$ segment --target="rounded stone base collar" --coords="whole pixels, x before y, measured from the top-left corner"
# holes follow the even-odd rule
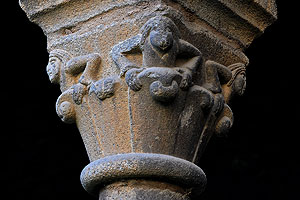
[[[94,195],[98,195],[100,189],[109,184],[125,179],[148,179],[171,183],[184,187],[198,189],[196,191],[203,190],[206,184],[206,177],[201,168],[190,162],[182,159],[171,156],[159,154],[141,153],[130,153],[128,154],[121,154],[104,157],[88,164],[83,170],[81,174],[81,182],[85,190]]]

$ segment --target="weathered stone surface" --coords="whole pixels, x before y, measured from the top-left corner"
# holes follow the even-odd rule
[[[162,182],[147,180],[124,180],[107,186],[101,190],[100,189],[99,200],[127,199],[130,200],[142,199],[161,200],[161,199],[166,200],[190,200],[190,190],[184,190],[177,186]]]
[[[213,133],[219,136],[225,136],[233,124],[233,114],[230,107],[231,99],[236,95],[242,95],[246,86],[246,67],[249,61],[243,52],[251,43],[258,36],[277,18],[275,0],[214,0],[109,0],[79,1],[63,0],[47,1],[33,0],[20,0],[20,4],[30,20],[36,23],[42,28],[48,39],[49,62],[46,69],[51,83],[59,84],[62,93],[57,101],[56,110],[59,117],[66,123],[76,123],[88,153],[91,163],[82,173],[82,181],[85,188],[95,194],[106,184],[110,184],[100,194],[100,198],[115,199],[115,190],[123,179],[135,179],[156,179],[185,188],[197,187],[196,181],[202,188],[205,178],[202,171],[192,164],[200,158]],[[129,180],[128,186],[120,188],[120,195],[128,198],[129,194],[141,194],[141,198],[155,197],[157,189],[150,188],[136,187]],[[185,193],[175,192],[179,199],[190,199]],[[174,194],[169,190],[158,198]]]
[[[223,112],[223,107],[235,93],[243,93],[244,87],[233,89],[225,84],[235,85],[237,74],[245,71],[245,64],[241,63],[234,64],[227,67],[214,61],[208,60],[203,64],[205,58],[197,48],[181,38],[181,32],[173,21],[168,17],[159,15],[148,20],[140,29],[138,34],[119,43],[111,48],[110,55],[119,73],[106,77],[102,77],[102,71],[105,67],[102,57],[99,53],[91,53],[79,56],[74,56],[65,50],[55,49],[51,51],[47,71],[51,82],[60,84],[63,93],[57,103],[57,112],[64,122],[76,122],[85,143],[91,161],[113,154],[134,152],[143,153],[159,153],[177,156],[194,162],[214,132],[215,124],[219,122],[217,130],[220,135],[231,127],[233,119],[230,108],[226,105],[228,112]],[[241,79],[241,84],[245,85],[245,79]],[[239,66],[240,71],[231,66]],[[225,90],[227,97],[223,97]],[[234,75],[233,70],[238,71]],[[228,113],[225,117],[222,113]]]
[[[219,0],[215,1],[205,0],[176,0],[186,8],[194,12],[197,16],[203,20],[211,26],[219,31],[227,37],[244,47],[246,47],[250,45],[254,38],[261,34],[267,26],[274,22],[276,18],[276,9],[275,0],[261,0],[263,1],[249,0],[244,1],[238,0]]]
[[[189,189],[195,188],[199,191],[203,190],[206,184],[206,177],[203,171],[199,167],[192,163],[182,159],[171,156],[159,154],[135,153],[131,153],[129,154],[120,154],[106,157],[92,162],[84,168],[81,174],[81,181],[84,188],[92,194],[97,194],[99,190],[104,188],[107,185],[124,180],[129,180],[134,179],[138,180],[142,179],[151,180],[157,180],[168,183],[173,183],[187,190],[192,191]]]

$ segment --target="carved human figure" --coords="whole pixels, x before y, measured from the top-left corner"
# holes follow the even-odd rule
[[[49,77],[50,82],[55,84],[59,84],[62,92],[69,88],[71,86],[75,83],[74,79],[70,78],[69,77],[65,71],[65,67],[67,63],[72,57],[72,55],[66,51],[60,49],[56,49],[51,51],[49,55],[49,59],[47,67],[46,66],[47,73]]]
[[[200,125],[195,125],[196,129],[197,128],[205,127],[201,130],[197,151],[195,152],[193,160],[195,161],[201,156],[204,151],[207,144],[213,134],[215,134],[218,136],[225,136],[233,124],[233,113],[231,109],[228,104],[233,96],[237,94],[242,95],[245,89],[246,82],[245,71],[245,65],[241,63],[233,64],[227,67],[223,65],[213,61],[208,60],[204,64],[201,69],[200,81],[200,85],[207,90],[211,94],[212,100],[212,106],[207,109],[207,114],[205,115],[205,109],[198,109],[196,112],[200,113],[204,111],[202,115],[206,116],[205,123]],[[188,98],[186,103],[186,107],[183,113],[190,110],[198,107],[193,106],[193,101]],[[180,124],[181,130],[184,134],[181,135],[189,134],[194,128],[182,126],[184,121]],[[200,98],[194,95],[195,96],[189,95],[196,99],[205,99],[204,97]],[[200,119],[201,115],[194,114]],[[196,85],[192,87],[200,87]]]
[[[207,60],[204,64],[202,68],[201,74],[200,81],[201,86],[207,89],[212,95],[214,100],[214,104],[211,109],[205,127],[208,128],[204,129],[201,135],[203,141],[208,140],[214,132],[219,133],[217,132],[225,131],[225,124],[228,129],[232,126],[232,113],[229,107],[226,103],[224,97],[222,93],[222,85],[226,84],[230,80],[232,76],[231,70],[227,67],[221,64],[211,60]]]
[[[59,84],[62,92],[63,92],[75,84],[79,82],[83,85],[88,86],[92,82],[98,80],[99,73],[98,73],[101,61],[99,54],[95,53],[82,56],[74,57],[71,54],[64,50],[58,49],[54,49],[56,50],[51,51],[49,57],[49,61],[47,67],[46,67],[49,78],[52,83]]]
[[[71,54],[64,50],[56,49],[50,52],[48,65],[46,67],[49,78],[52,83],[59,84],[62,92],[60,96],[57,101],[56,108],[57,113],[65,123],[71,123],[75,121],[75,114],[74,103],[78,105],[82,103],[83,96],[89,93],[96,93],[97,97],[101,100],[112,96],[115,79],[110,78],[104,79],[99,80],[99,70],[101,62],[100,54],[94,53],[81,56],[73,57]],[[100,96],[97,94],[101,94]]]
[[[180,38],[180,33],[177,27],[170,18],[162,16],[157,16],[147,21],[140,30],[139,34],[118,44],[112,48],[111,54],[114,61],[120,70],[120,76],[125,75],[125,79],[128,85],[132,90],[137,91],[141,89],[142,83],[140,80],[146,77],[153,77],[153,83],[150,87],[150,92],[153,98],[159,101],[168,101],[174,98],[179,90],[178,85],[183,90],[187,90],[192,84],[192,76],[193,74],[201,64],[202,58],[201,52],[191,44],[181,39]],[[143,63],[141,67],[126,58],[126,54],[130,54],[132,53],[141,53],[143,58]],[[180,64],[176,64],[178,59],[185,60]]]
[[[246,85],[246,81],[245,66],[243,63],[236,63],[227,67],[227,68],[230,72],[230,77],[229,74],[225,70],[221,70],[227,73],[224,78],[224,73],[218,73],[221,74],[217,77],[221,77],[219,82],[220,84],[214,82],[210,85],[217,85],[218,91],[222,91],[224,98],[225,103],[222,111],[218,117],[216,121],[215,129],[215,133],[219,136],[224,136],[229,130],[232,127],[233,123],[233,114],[228,104],[230,103],[231,98],[235,96],[236,95],[241,95],[244,93]],[[219,87],[221,86],[222,88]]]
[[[82,102],[82,98],[87,92],[87,86],[89,83],[91,78],[94,78],[93,75],[99,67],[100,62],[100,58],[98,54],[91,54],[87,56],[74,57],[66,51],[61,49],[56,49],[50,52],[48,64],[46,68],[50,81],[55,84],[59,84],[61,89],[62,93],[59,97],[56,104],[56,110],[58,115],[64,122],[69,123],[73,123],[75,120],[75,114],[74,103],[79,104]]]
[[[222,93],[222,85],[228,83],[232,76],[232,74],[231,70],[227,67],[221,64],[214,61],[209,60],[205,62],[205,63],[202,70],[202,74],[201,81],[203,84],[200,84],[204,87],[210,91],[215,94],[220,93]]]
[[[199,135],[200,130],[199,147],[193,159],[195,161],[197,153],[202,154],[208,141],[214,133],[221,135],[226,133],[231,127],[233,123],[233,114],[228,104],[229,99],[236,93],[243,93],[245,83],[242,75],[238,75],[236,71],[241,71],[239,67],[240,63],[229,66],[228,67],[216,62],[208,60],[202,65],[202,54],[196,47],[180,38],[179,30],[172,20],[167,17],[160,16],[149,19],[140,30],[139,34],[120,43],[113,47],[111,53],[113,59],[120,71],[120,77],[125,76],[125,80],[131,90],[140,91],[146,79],[150,82],[150,93],[153,99],[162,102],[169,102],[175,98],[179,90],[187,90],[187,95],[185,99],[185,106],[181,114],[181,118],[179,122],[179,131],[178,142],[184,139],[187,135],[196,134],[192,136],[195,140]],[[142,54],[142,67],[125,57],[129,54],[136,54],[138,53]],[[198,119],[195,124],[187,126],[188,117]],[[193,85],[193,78],[196,78],[199,85]],[[199,72],[196,77],[194,72]]]
[[[76,104],[80,104],[83,96],[87,93],[87,89],[90,93],[88,94],[95,93],[97,97],[101,100],[111,97],[114,93],[114,85],[117,81],[114,77],[110,77],[99,79],[100,73],[99,75],[99,70],[101,62],[100,55],[96,53],[92,53],[87,55],[75,57],[68,61],[66,65],[66,72],[73,75],[78,76],[80,73],[80,78],[78,79],[78,83],[72,86],[73,90],[73,99]]]
[[[237,63],[229,66],[227,67],[231,70],[232,74],[232,78],[226,83],[228,84],[223,85],[223,92],[225,100],[228,103],[230,103],[230,100],[236,95],[240,96],[243,95],[246,88],[246,69],[245,64],[241,63]]]
[[[246,87],[246,72],[245,74],[246,69],[244,64],[242,63],[237,63],[229,66],[228,67],[230,70],[232,74],[231,78],[227,83],[222,85],[222,90],[226,104],[225,105],[223,111],[220,115],[217,121],[215,131],[218,136],[224,136],[232,126],[233,122],[233,114],[228,104],[230,104],[230,100],[236,95],[242,96],[244,92]]]
[[[111,77],[102,79],[99,80],[99,72],[101,61],[100,55],[96,53],[93,53],[81,56],[73,57],[71,54],[64,50],[56,49],[50,52],[48,65],[46,67],[49,78],[52,83],[59,84],[61,89],[62,93],[58,99],[56,105],[56,109],[57,113],[62,120],[67,123],[73,123],[75,120],[75,112],[74,103],[78,105],[82,103],[83,96],[87,94],[95,93],[97,97],[101,100],[105,99],[112,96],[114,92],[114,85],[117,80]]]

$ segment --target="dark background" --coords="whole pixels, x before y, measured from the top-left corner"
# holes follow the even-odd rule
[[[268,28],[262,36],[254,41],[245,53],[250,58],[250,64],[247,69],[247,88],[244,96],[235,99],[232,107],[235,117],[234,126],[227,138],[212,138],[199,166],[206,172],[208,180],[207,188],[203,195],[203,200],[248,200],[299,199],[299,151],[298,128],[299,114],[298,79],[298,59],[299,47],[296,34],[299,23],[293,12],[295,5],[282,0],[278,2],[278,21]],[[28,20],[25,14],[18,5],[17,1],[10,1],[9,6],[5,6],[9,11],[2,19],[1,32],[5,34],[1,42],[6,44],[2,56],[2,88],[4,88],[1,97],[4,114],[1,119],[2,129],[2,161],[4,180],[5,199],[47,200],[78,199],[95,199],[85,192],[80,183],[79,176],[82,170],[89,162],[79,133],[74,125],[67,125],[60,120],[55,111],[55,102],[60,93],[59,87],[51,84],[47,76],[45,69],[48,59],[48,54],[46,50],[46,38],[40,28]]]

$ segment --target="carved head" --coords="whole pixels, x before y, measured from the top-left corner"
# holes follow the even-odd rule
[[[227,85],[232,88],[232,93],[234,94],[243,95],[244,92],[246,88],[246,69],[244,64],[242,63],[235,63],[237,64],[230,65],[229,68],[232,72],[232,77],[230,81],[229,81]]]
[[[59,49],[56,49],[50,52],[48,64],[46,68],[47,72],[48,75],[51,82],[52,83],[56,83],[56,84],[60,83],[60,76],[61,70],[68,60],[70,60],[72,56],[67,52],[63,50]]]
[[[157,50],[161,52],[166,52],[170,49],[171,49],[174,43],[178,41],[180,37],[180,33],[177,27],[173,21],[170,18],[162,16],[157,16],[147,21],[141,29],[140,32],[142,34],[141,45],[142,48],[147,38],[149,37],[151,45]]]

